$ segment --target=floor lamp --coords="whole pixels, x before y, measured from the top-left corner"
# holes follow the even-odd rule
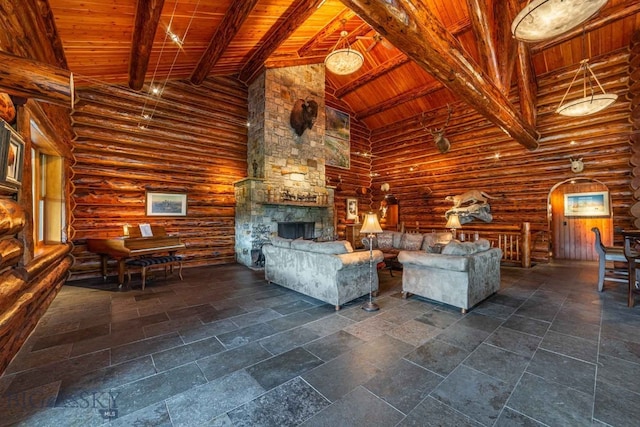
[[[369,248],[370,255],[369,260],[369,282],[370,286],[369,301],[362,305],[362,309],[366,311],[375,311],[379,310],[379,306],[372,301],[373,263],[373,239],[375,234],[382,233],[383,231],[378,221],[377,214],[372,212],[367,213],[362,227],[360,231],[361,234],[366,234],[368,238],[364,238],[363,241]]]

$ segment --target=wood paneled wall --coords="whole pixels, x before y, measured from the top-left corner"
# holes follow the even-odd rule
[[[550,75],[538,76],[538,130],[541,134],[540,148],[530,152],[509,138],[506,134],[461,102],[453,104],[453,114],[445,133],[451,142],[451,150],[445,154],[438,153],[426,128],[442,127],[446,118],[446,108],[425,113],[423,127],[421,113],[393,126],[377,130],[371,136],[373,151],[373,170],[381,174],[373,179],[373,198],[378,202],[383,198],[378,189],[381,183],[388,182],[392,192],[399,200],[401,221],[413,228],[417,224],[427,229],[437,225],[442,229],[445,224],[444,213],[453,206],[444,197],[475,189],[484,191],[493,197],[490,201],[493,223],[518,224],[526,221],[531,223],[534,249],[542,242],[548,242],[547,200],[550,191],[555,184],[576,176],[596,179],[604,183],[611,191],[614,226],[629,227],[632,221],[629,209],[633,197],[630,187],[629,104],[626,98],[628,75],[628,49],[599,58],[592,58],[590,64],[606,90],[619,95],[618,101],[603,112],[588,117],[571,118],[558,115],[554,112],[576,71],[575,67]],[[570,170],[570,159],[583,157],[585,167],[583,172],[576,175]],[[533,257],[546,259],[546,251],[543,246]]]
[[[371,193],[371,157],[366,155],[371,153],[370,131],[362,122],[358,121],[349,106],[332,95],[329,90],[325,95],[325,105],[349,113],[350,117],[350,170],[331,166],[326,167],[326,174],[328,185],[336,187],[334,199],[337,226],[335,231],[341,239],[345,239],[346,200],[348,198],[356,198],[358,202],[359,215],[375,208],[372,204]]]
[[[234,228],[235,206],[233,182],[245,177],[247,173],[247,91],[245,85],[232,78],[221,77],[208,79],[198,88],[187,82],[168,82],[160,99],[150,99],[138,93],[113,86],[105,86],[79,89],[72,119],[76,137],[74,147],[76,162],[72,167],[72,193],[73,215],[71,223],[71,237],[74,243],[72,279],[99,275],[99,257],[86,251],[85,238],[95,236],[122,236],[124,223],[135,227],[140,223],[164,225],[168,233],[179,234],[188,248],[182,252],[187,266],[224,264],[234,262]],[[188,208],[187,217],[146,217],[145,212],[145,191],[187,193]],[[149,122],[140,117],[143,111],[154,116]],[[146,130],[138,127],[147,124]]]

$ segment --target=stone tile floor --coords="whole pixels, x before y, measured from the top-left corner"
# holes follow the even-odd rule
[[[150,282],[144,292],[137,287],[122,291],[100,281],[72,282],[64,286],[23,348],[0,379],[0,425],[49,426],[259,426],[411,426],[640,426],[640,306],[628,309],[623,284],[607,284],[603,293],[596,292],[596,263],[555,263],[526,269],[503,267],[501,291],[465,315],[457,310],[416,297],[401,299],[401,275],[381,271],[380,311],[371,313],[361,310],[362,298],[335,312],[331,306],[264,281],[262,272],[235,265],[187,269],[183,280],[159,278]]]

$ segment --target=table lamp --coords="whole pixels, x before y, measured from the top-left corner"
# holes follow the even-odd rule
[[[445,226],[447,228],[451,230],[452,234],[452,238],[455,239],[456,237],[456,229],[461,228],[461,226],[458,215],[456,214],[451,214],[448,218],[447,222]]]
[[[370,256],[369,265],[370,275],[369,279],[370,285],[369,301],[362,306],[362,309],[366,311],[375,311],[379,310],[379,306],[372,301],[372,288],[373,266],[373,239],[376,234],[383,232],[377,218],[377,213],[369,212],[364,219],[363,226],[360,231],[361,234],[366,234],[368,237],[363,239],[363,243],[369,247]]]

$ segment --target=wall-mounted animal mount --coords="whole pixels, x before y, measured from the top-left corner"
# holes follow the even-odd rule
[[[422,115],[421,125],[430,132],[433,138],[435,144],[440,153],[444,154],[448,152],[450,148],[450,142],[444,135],[445,130],[450,120],[452,111],[451,107],[447,104],[448,111],[448,115],[445,123],[440,129],[436,128],[433,130],[427,127],[424,122],[425,118],[424,112]]]
[[[469,202],[473,203],[477,203],[486,204],[490,198],[493,198],[483,191],[477,190],[470,190],[466,192],[459,195],[450,196],[446,196],[445,200],[453,202],[453,207],[457,208]]]
[[[295,132],[298,136],[302,136],[302,135],[306,129],[311,129],[317,118],[318,110],[318,103],[313,100],[309,100],[298,99],[295,102],[290,115],[290,123]]]
[[[582,158],[576,159],[574,159],[570,158],[571,167],[571,171],[575,173],[579,173],[583,171],[584,169],[584,164],[582,160]]]

